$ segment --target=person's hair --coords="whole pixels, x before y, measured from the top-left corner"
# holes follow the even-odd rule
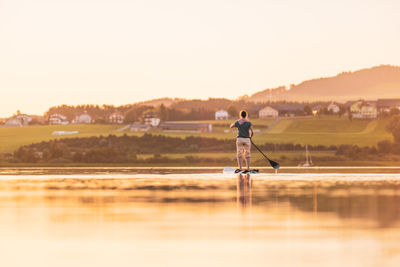
[[[240,113],[239,113],[242,118],[246,118],[248,114],[247,113],[245,110],[241,110]]]

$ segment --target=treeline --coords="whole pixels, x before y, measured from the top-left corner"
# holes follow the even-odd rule
[[[202,107],[186,109],[180,109],[172,107],[167,107],[162,104],[157,107],[139,104],[135,105],[130,105],[115,107],[117,106],[103,105],[102,106],[96,105],[84,105],[72,106],[64,105],[52,107],[47,111],[45,112],[44,116],[48,119],[51,114],[60,114],[66,116],[69,121],[71,121],[77,116],[81,114],[86,113],[91,116],[95,123],[109,123],[108,117],[114,112],[118,112],[124,115],[124,123],[133,123],[142,121],[145,116],[155,116],[165,121],[168,120],[209,120],[214,119],[214,113],[215,111]]]
[[[226,152],[235,154],[235,142],[232,140],[224,140],[213,138],[194,137],[178,138],[156,135],[146,134],[140,137],[124,135],[120,136],[111,135],[104,137],[68,138],[37,143],[22,147],[14,152],[11,162],[31,163],[40,162],[48,163],[57,162],[108,163],[116,163],[147,162],[153,163],[162,162],[168,163],[174,160],[161,156],[162,154],[199,153],[215,153]],[[320,145],[316,146],[308,145],[310,151],[325,151],[336,152],[336,155],[347,157],[353,159],[363,159],[381,154],[400,154],[400,144],[394,144],[389,141],[384,141],[379,143],[377,147],[361,147],[354,145],[326,146]],[[293,151],[305,151],[305,146],[297,144],[275,144],[267,143],[258,145],[264,152]],[[137,157],[143,154],[154,155],[146,160]],[[194,157],[188,157],[184,160],[188,162],[194,161]],[[213,161],[224,159],[212,159]]]
[[[14,152],[13,162],[51,162],[55,161],[84,162],[138,162],[137,154],[144,154],[186,153],[219,152],[226,152],[235,153],[235,142],[229,139],[224,140],[213,138],[194,137],[178,138],[170,137],[159,135],[144,134],[142,137],[125,135],[121,136],[110,135],[106,137],[68,138],[37,143],[22,147]],[[305,147],[301,145],[285,144],[271,144],[267,143],[259,146],[266,151],[304,151]],[[324,146],[309,146],[310,149],[319,150],[334,150],[337,148],[333,146],[328,147]]]
[[[265,102],[257,103],[240,100],[235,101],[222,98],[211,98],[207,100],[178,100],[167,106],[162,103],[153,106],[151,103],[138,103],[119,106],[109,105],[79,105],[75,106],[65,105],[55,106],[48,109],[43,116],[48,119],[51,114],[60,114],[66,116],[70,122],[78,115],[85,113],[89,114],[96,123],[108,123],[108,118],[113,112],[118,112],[124,115],[124,123],[130,123],[142,121],[144,117],[150,115],[159,117],[163,121],[207,120],[213,120],[215,117],[215,111],[222,109],[227,110],[231,117],[237,117],[240,110],[245,109],[249,112],[249,116],[254,118],[258,116],[258,111],[268,105],[277,108],[282,105],[288,109],[281,109],[279,114],[284,115],[289,112],[298,115],[310,115],[312,106],[323,102],[316,102],[315,104],[283,101],[273,102]]]

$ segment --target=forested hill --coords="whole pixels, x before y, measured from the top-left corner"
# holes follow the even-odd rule
[[[271,89],[267,89],[254,94],[247,99],[249,101],[259,102],[272,100],[273,101],[283,100],[298,101],[315,101],[319,100],[328,101],[332,100],[339,101],[344,101],[362,98],[366,99],[389,98],[400,98],[400,67],[387,65],[373,67],[352,72],[343,72],[333,77],[329,77],[309,80],[296,85],[292,85],[289,91],[282,87]]]

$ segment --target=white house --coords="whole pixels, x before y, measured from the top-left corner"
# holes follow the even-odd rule
[[[123,114],[119,112],[115,112],[111,114],[108,118],[109,123],[122,124],[124,122],[124,118],[125,118]]]
[[[18,115],[13,117],[9,119],[5,122],[5,126],[23,126],[30,125],[28,124],[32,121],[32,117],[29,116],[25,114],[20,114]]]
[[[277,110],[269,106],[268,106],[264,108],[259,111],[259,118],[274,117],[278,117],[279,113]]]
[[[228,118],[228,112],[224,110],[219,110],[215,112],[215,120],[227,120]]]
[[[146,118],[144,119],[144,123],[145,125],[149,125],[153,127],[157,127],[160,123],[161,119],[160,121],[160,118],[152,117],[150,118]]]
[[[89,124],[93,122],[92,117],[88,114],[84,113],[86,114],[82,114],[77,116],[76,117],[74,122],[77,124]]]
[[[332,103],[328,105],[327,110],[333,113],[337,113],[340,112],[340,107],[332,102]]]
[[[60,114],[51,114],[49,118],[49,124],[54,125],[65,125],[69,124],[69,120],[68,122],[67,117]]]
[[[350,110],[353,118],[364,118],[362,119],[376,118],[378,113],[377,110],[376,106],[370,103],[363,101],[358,101],[351,105]]]
[[[5,122],[5,126],[23,126],[20,120],[15,117],[9,119]]]

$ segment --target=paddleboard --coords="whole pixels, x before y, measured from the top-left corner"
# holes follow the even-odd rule
[[[236,172],[236,169],[231,167],[225,167],[223,170],[223,174],[255,174],[259,173],[259,170],[255,169],[251,170],[248,172],[240,171],[242,172]]]

